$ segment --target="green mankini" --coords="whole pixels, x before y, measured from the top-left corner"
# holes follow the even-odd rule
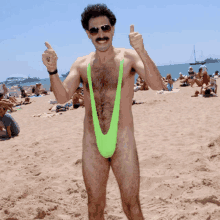
[[[110,127],[108,133],[104,135],[101,130],[98,118],[97,113],[92,86],[91,73],[91,68],[90,64],[88,64],[87,73],[88,80],[90,93],[91,104],[92,108],[92,112],[94,128],[96,139],[98,149],[100,153],[103,157],[108,158],[112,156],[113,155],[116,148],[117,138],[118,128],[119,114],[120,106],[121,92],[121,88],[123,73],[123,68],[124,58],[121,62],[120,60],[119,75],[118,82],[115,100],[114,105],[111,122],[110,123]]]

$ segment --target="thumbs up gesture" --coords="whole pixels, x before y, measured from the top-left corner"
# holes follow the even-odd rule
[[[142,54],[144,50],[144,47],[142,35],[137,32],[134,32],[134,25],[131,25],[130,28],[130,32],[129,36],[130,44],[135,50],[138,54]]]
[[[48,71],[50,72],[54,72],[57,68],[57,60],[58,58],[55,52],[51,46],[48,42],[45,42],[45,47],[46,45],[47,49],[42,55],[42,60],[44,64],[47,68]]]

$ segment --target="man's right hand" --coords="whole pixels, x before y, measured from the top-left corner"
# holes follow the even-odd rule
[[[47,68],[48,71],[50,72],[54,72],[57,68],[57,60],[58,58],[55,52],[51,46],[48,42],[45,42],[45,46],[48,48],[42,55],[42,60],[44,64]]]

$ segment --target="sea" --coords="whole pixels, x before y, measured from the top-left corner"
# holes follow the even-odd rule
[[[166,75],[170,73],[172,77],[173,80],[178,79],[180,71],[183,75],[188,75],[188,71],[190,66],[189,64],[172,64],[174,65],[169,65],[157,66],[158,69],[162,77],[166,77]],[[207,71],[209,75],[213,75],[216,70],[218,70],[220,73],[220,63],[209,63],[204,65],[207,67]],[[48,75],[48,78],[40,79],[40,81],[36,83],[41,83],[42,85],[46,90],[50,90],[50,80]],[[191,65],[196,73],[198,71],[201,65],[199,64],[195,65]],[[37,82],[33,83],[33,82],[31,83],[27,83],[21,84],[19,85],[26,86],[33,85]],[[135,84],[138,77],[138,74],[135,75],[134,84]],[[63,82],[65,79],[65,77],[60,76],[61,81]],[[79,85],[82,86],[82,84]]]

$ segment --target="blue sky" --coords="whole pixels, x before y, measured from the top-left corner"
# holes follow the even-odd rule
[[[95,50],[94,46],[87,36],[81,24],[81,13],[88,4],[105,3],[113,12],[117,18],[115,33],[112,46],[117,47],[131,48],[128,37],[130,29],[130,25],[134,24],[135,30],[143,36],[145,48],[152,59],[158,66],[169,64],[186,63],[194,61],[193,50],[195,44],[197,60],[202,60],[208,57],[220,58],[220,34],[219,30],[220,12],[220,1],[214,1],[194,0],[176,1],[168,0],[164,1],[160,0],[149,1],[143,0],[128,1],[123,0],[119,1],[113,0],[109,1],[105,0],[101,1],[85,0],[44,0],[33,1],[23,0],[9,0],[5,1],[1,1],[0,20],[0,64],[1,68],[0,77],[0,81],[4,81],[7,77],[14,76],[27,76],[44,78],[48,78],[48,74],[45,67],[42,62],[42,54],[46,49],[44,42],[48,41],[57,53],[58,57],[58,71],[60,76],[68,71],[73,63],[78,57],[86,55]]]

